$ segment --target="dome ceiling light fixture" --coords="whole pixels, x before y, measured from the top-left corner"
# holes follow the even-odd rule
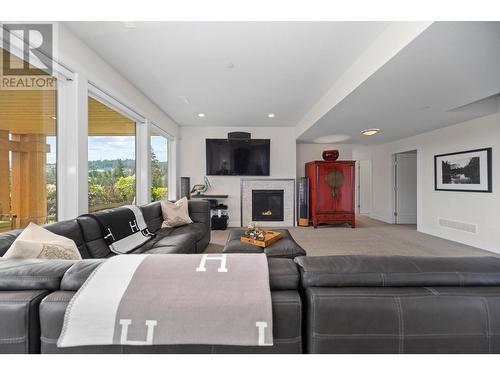
[[[361,134],[367,136],[372,136],[377,134],[380,130],[379,128],[371,128],[369,129],[365,129],[361,131]]]

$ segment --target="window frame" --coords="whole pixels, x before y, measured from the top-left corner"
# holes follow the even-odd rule
[[[128,118],[135,123],[135,174],[136,178],[135,203],[137,205],[148,203],[143,201],[143,188],[141,183],[144,173],[148,173],[147,169],[144,171],[143,152],[141,145],[144,141],[144,137],[141,130],[142,126],[140,126],[148,121],[142,115],[135,111],[125,104],[106,92],[90,81],[88,81],[88,96],[86,105],[88,109],[88,97],[98,101],[112,110]],[[88,111],[87,113],[87,135],[84,140],[80,139],[80,143],[81,147],[85,142],[85,149],[87,150],[86,161],[86,177],[88,180],[88,140],[89,136],[88,131]],[[88,181],[87,183],[87,195],[86,213],[89,213],[88,190]]]
[[[172,146],[174,141],[174,137],[154,123],[149,121],[148,132],[148,182],[149,202],[153,201],[152,200],[151,193],[152,184],[151,175],[151,156],[150,151],[152,150],[151,141],[151,134],[153,131],[158,135],[164,137],[167,141],[167,168],[168,174],[167,179],[168,199],[172,199],[176,198],[171,195],[175,193],[175,187],[171,192],[171,186],[175,185],[175,182],[173,182],[172,153]]]

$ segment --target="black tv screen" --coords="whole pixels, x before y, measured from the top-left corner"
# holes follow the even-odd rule
[[[264,139],[235,140],[221,139],[206,139],[206,175],[213,175],[253,176],[269,176],[270,172],[270,139]]]

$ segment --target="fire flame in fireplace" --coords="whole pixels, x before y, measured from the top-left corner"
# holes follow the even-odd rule
[[[268,210],[262,212],[261,214],[264,216],[272,216],[273,213],[272,212],[269,208]]]

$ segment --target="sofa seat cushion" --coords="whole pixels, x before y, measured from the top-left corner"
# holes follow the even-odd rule
[[[131,252],[132,254],[149,253],[154,254],[163,253],[167,254],[172,253],[195,253],[196,236],[192,233],[173,234],[172,228],[164,228],[167,230],[161,230],[156,233],[156,236],[140,247]],[[160,250],[154,250],[154,249],[164,248]]]
[[[168,253],[194,253],[195,251],[196,236],[192,233],[184,233],[176,234],[172,233],[172,234],[163,237],[156,241],[148,253],[163,253],[158,250],[161,248],[167,248],[169,249]]]
[[[175,254],[184,253],[184,248],[180,248],[175,246],[162,246],[158,247],[155,247],[148,250],[143,253],[145,254]],[[194,253],[194,251],[190,251],[190,253]],[[183,251],[178,251],[181,250]]]
[[[390,256],[319,256],[317,257],[299,257],[294,260],[299,265],[303,287],[358,287],[362,286],[375,287],[415,287],[438,286],[500,286],[500,257],[420,257]]]
[[[163,231],[165,229],[173,229],[170,233],[170,235],[174,235],[190,233],[194,234],[196,241],[200,241],[206,234],[206,225],[202,223],[191,223],[193,224],[189,224],[174,228],[163,228],[159,231]]]

